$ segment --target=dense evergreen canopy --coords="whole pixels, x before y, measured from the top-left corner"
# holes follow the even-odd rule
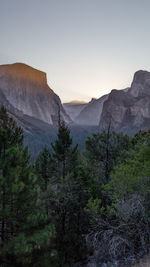
[[[59,124],[57,139],[49,147],[45,146],[38,156],[34,164],[31,164],[27,148],[23,148],[23,131],[8,114],[5,108],[1,106],[0,113],[0,262],[2,266],[54,266],[63,267],[86,264],[93,264],[97,266],[108,261],[113,265],[113,260],[117,261],[119,267],[120,261],[125,262],[141,253],[147,253],[150,237],[150,214],[149,210],[150,194],[150,132],[140,132],[131,138],[121,133],[116,133],[109,129],[105,132],[93,134],[87,138],[84,151],[79,151],[77,145],[73,146],[69,128],[63,122]]]

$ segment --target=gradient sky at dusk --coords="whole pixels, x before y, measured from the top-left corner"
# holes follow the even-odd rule
[[[134,72],[140,69],[150,70],[150,0],[0,0],[0,64],[5,64],[17,62],[23,62],[41,70],[46,72],[49,85],[60,97],[63,102],[76,99],[89,101],[91,97],[99,97],[114,88],[118,89],[130,86]]]

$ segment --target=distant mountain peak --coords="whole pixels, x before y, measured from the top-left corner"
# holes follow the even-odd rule
[[[94,98],[90,98],[92,99],[88,102],[91,103],[92,103],[98,99],[96,98],[92,97]]]
[[[62,104],[65,105],[79,105],[85,104],[89,103],[82,100],[72,100],[72,101],[64,103]]]

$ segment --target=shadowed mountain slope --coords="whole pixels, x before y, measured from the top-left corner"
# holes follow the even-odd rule
[[[109,124],[111,124],[111,128],[118,131],[128,132],[131,133],[143,129],[150,127],[150,72],[139,70],[134,75],[133,81],[130,88],[126,91],[127,90],[112,90],[108,98],[105,102],[103,106],[103,110],[101,115],[100,126],[100,130],[107,129]]]

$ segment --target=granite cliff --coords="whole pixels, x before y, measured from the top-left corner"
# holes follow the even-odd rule
[[[61,103],[60,99],[47,84],[46,73],[43,72],[21,63],[14,63],[16,64],[2,65],[0,67],[0,93],[1,101],[6,107],[10,111],[18,115],[18,112],[20,112],[20,115],[27,115],[40,120],[47,123],[51,125],[56,124],[58,120],[58,114],[60,110],[60,115],[65,122],[71,122],[70,117],[66,113]]]
[[[105,95],[97,99],[92,98],[92,99],[81,111],[77,117],[76,117],[74,122],[79,125],[87,125],[94,126],[99,125],[99,122],[101,117],[101,113],[103,108],[103,104],[107,98],[108,96],[109,95]]]
[[[72,101],[68,103],[64,103],[63,106],[67,114],[69,114],[70,118],[74,121],[76,118],[80,113],[88,104],[88,103],[81,101]]]
[[[117,131],[121,131],[129,133],[133,133],[136,131],[144,129],[150,127],[150,72],[140,70],[135,73],[131,87],[127,90],[112,90],[108,98],[104,103],[100,123],[100,129],[102,130],[107,129],[109,124],[111,125],[111,128]]]

